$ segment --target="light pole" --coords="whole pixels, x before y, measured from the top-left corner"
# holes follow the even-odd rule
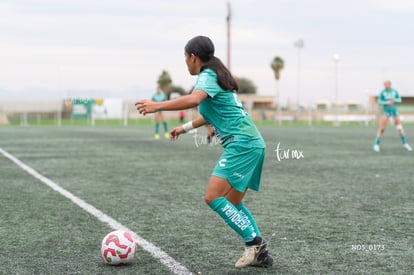
[[[301,49],[303,49],[305,45],[305,43],[304,39],[300,38],[294,44],[294,45],[298,50],[298,60],[297,79],[297,97],[296,101],[298,111],[300,107],[300,89],[301,71],[301,59],[300,52],[301,54]]]
[[[228,13],[226,18],[227,26],[227,66],[230,71],[231,69],[231,15],[232,17],[231,10],[231,5],[229,0],[227,3]]]
[[[335,115],[335,119],[334,126],[339,126],[339,113],[338,92],[338,64],[340,59],[339,54],[338,55],[337,53],[333,55],[334,67],[334,97]]]
[[[63,65],[60,65],[58,69],[59,75],[59,96],[61,99],[63,98],[62,104],[60,105],[61,107],[61,109],[57,111],[59,112],[57,115],[57,122],[58,126],[61,126],[62,119],[62,115],[63,109],[62,110],[63,104],[66,104],[66,95],[64,94],[63,87],[63,73],[65,69]]]

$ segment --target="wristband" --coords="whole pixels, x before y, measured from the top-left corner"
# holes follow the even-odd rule
[[[185,132],[187,132],[193,129],[194,129],[192,122],[193,121],[190,121],[182,125],[183,128]]]

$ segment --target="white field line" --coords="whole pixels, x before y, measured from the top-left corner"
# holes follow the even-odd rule
[[[29,174],[62,195],[87,212],[94,216],[99,220],[109,225],[113,230],[125,230],[130,232],[139,246],[168,268],[172,273],[179,275],[194,275],[186,267],[172,258],[158,247],[146,240],[120,223],[83,200],[77,197],[48,178],[42,175],[0,147],[0,153],[7,158],[12,161]]]

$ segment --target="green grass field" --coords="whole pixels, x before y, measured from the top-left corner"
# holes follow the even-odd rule
[[[269,248],[275,260],[274,266],[269,269],[246,268],[238,271],[233,266],[243,251],[243,243],[203,201],[204,191],[212,169],[222,150],[220,146],[208,146],[202,143],[203,130],[199,131],[197,140],[190,133],[173,143],[164,140],[154,141],[152,126],[121,127],[104,125],[97,127],[75,126],[53,127],[0,127],[0,147],[72,193],[118,221],[161,249],[195,274],[385,274],[411,274],[414,269],[414,152],[404,152],[394,128],[389,127],[386,131],[380,153],[373,153],[372,148],[376,128],[359,126],[329,127],[297,127],[259,126],[267,144],[267,153],[262,179],[262,191],[248,193],[245,202],[255,216],[263,235],[269,237],[275,233]],[[0,153],[0,236],[2,240],[0,274],[171,274],[168,268],[138,247],[137,260],[133,265],[118,267],[107,266],[100,257],[99,242],[112,229],[24,171]],[[304,158],[278,160],[275,150],[279,143],[280,152],[303,151]],[[406,126],[408,140],[414,143],[414,126]]]

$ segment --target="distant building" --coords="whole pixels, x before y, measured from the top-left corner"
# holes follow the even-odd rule
[[[349,101],[347,101],[346,105],[346,109],[351,112],[352,112],[356,111],[354,112],[361,111],[363,109],[361,103],[359,101],[351,100]]]
[[[243,94],[239,94],[238,97],[242,102],[243,106],[248,110],[259,109],[275,109],[277,104],[275,96],[255,95]]]
[[[328,110],[329,106],[329,102],[328,101],[320,100],[315,103],[316,109],[317,110],[321,111],[325,111]]]

